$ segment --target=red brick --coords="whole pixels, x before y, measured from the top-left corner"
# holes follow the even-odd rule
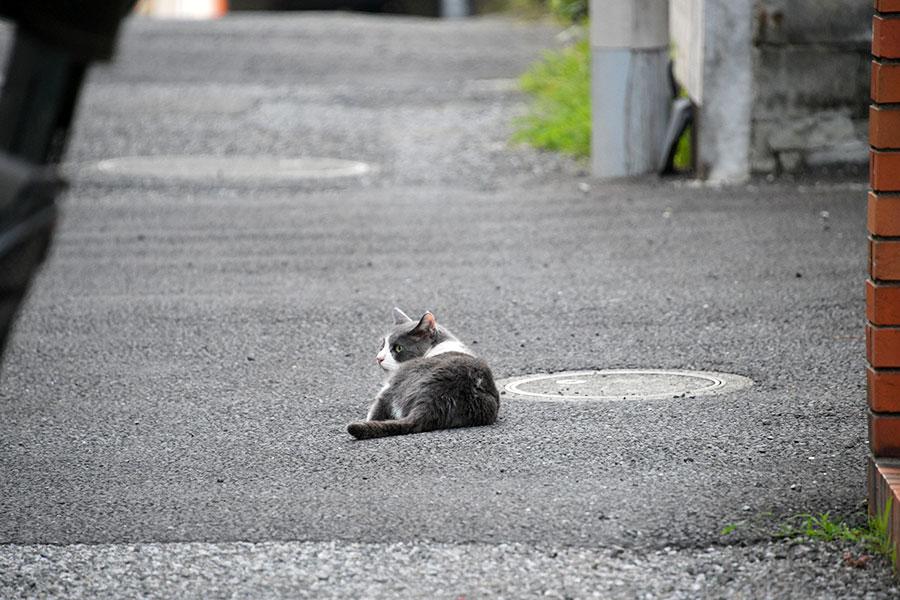
[[[869,279],[866,283],[866,317],[872,324],[882,326],[886,325],[893,326],[900,326],[900,284],[888,283],[877,283]]]
[[[900,12],[900,0],[875,0],[874,5],[875,10],[886,13],[889,12]]]
[[[876,193],[869,191],[868,196],[867,229],[871,234],[879,236],[900,236],[900,196]]]
[[[875,0],[875,9],[879,12],[900,12],[900,0]]]
[[[867,367],[867,400],[869,408],[874,411],[884,413],[891,412],[900,413],[900,371],[888,371]]]
[[[866,323],[866,342],[867,358],[872,367],[879,368],[900,368],[900,327],[881,327]]]
[[[876,11],[884,13],[893,12],[900,12],[900,0],[874,0],[874,7]]]
[[[895,103],[900,102],[900,64],[883,64],[878,61],[873,61],[872,65],[871,86],[870,91],[871,95],[871,99],[878,103]]]
[[[872,452],[876,457],[900,457],[900,415],[889,413],[885,414],[869,411],[868,418],[869,446]]]
[[[890,58],[900,58],[900,19],[890,18],[875,15],[873,18],[873,30],[872,53],[875,57]]]
[[[869,236],[868,243],[868,264],[869,274],[872,279],[878,281],[900,281],[900,239],[876,239]]]
[[[869,115],[869,141],[872,146],[879,149],[900,149],[900,109],[889,109],[884,107],[874,106],[870,106]]]
[[[874,150],[870,150],[870,184],[874,191],[900,191],[900,152],[893,152]]]

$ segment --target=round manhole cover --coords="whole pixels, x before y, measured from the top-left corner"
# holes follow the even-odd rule
[[[733,374],[699,371],[671,370],[627,370],[578,371],[524,376],[499,381],[498,386],[509,397],[528,398],[538,400],[559,400],[574,401],[585,400],[604,401],[637,399],[654,400],[684,398],[733,392],[754,385],[751,379]]]
[[[163,156],[138,156],[107,159],[88,165],[93,171],[108,175],[181,180],[246,181],[265,179],[300,180],[358,176],[374,172],[376,168],[368,163],[331,158],[301,157],[292,158],[249,156],[189,156],[167,155]]]

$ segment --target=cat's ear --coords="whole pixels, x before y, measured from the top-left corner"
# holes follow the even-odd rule
[[[433,316],[430,312],[426,312],[415,327],[410,333],[412,335],[416,337],[423,338],[431,334],[435,328],[435,320]]]
[[[406,323],[413,320],[405,314],[400,308],[395,307],[393,310],[393,317],[395,325]]]

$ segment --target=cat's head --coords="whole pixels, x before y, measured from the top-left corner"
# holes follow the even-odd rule
[[[426,312],[418,321],[413,320],[398,308],[393,308],[393,315],[394,324],[390,332],[382,338],[380,349],[376,357],[378,364],[384,371],[389,372],[396,370],[403,362],[424,356],[434,345],[451,337],[448,332],[436,324],[434,317],[430,312]]]

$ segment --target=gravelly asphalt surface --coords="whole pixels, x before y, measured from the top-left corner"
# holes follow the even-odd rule
[[[54,250],[23,312],[3,368],[0,410],[0,596],[193,595],[356,597],[893,597],[899,592],[883,562],[856,569],[842,566],[842,554],[860,547],[774,542],[766,534],[797,512],[826,513],[858,522],[865,491],[866,448],[864,371],[865,183],[857,180],[753,182],[733,188],[700,187],[684,180],[591,181],[576,162],[508,144],[510,119],[524,107],[512,79],[556,40],[554,27],[495,18],[451,22],[337,14],[237,16],[211,23],[130,22],[116,63],[92,72],[68,156],[72,181]],[[724,371],[751,377],[755,386],[727,396],[569,404],[507,399],[497,426],[364,442],[352,441],[343,426],[363,416],[380,383],[373,355],[395,304],[412,313],[430,310],[492,364],[498,377],[578,369],[661,368]],[[363,177],[296,182],[285,179],[176,181],[98,174],[90,163],[114,156],[181,155],[320,156],[369,162],[379,170]]]

